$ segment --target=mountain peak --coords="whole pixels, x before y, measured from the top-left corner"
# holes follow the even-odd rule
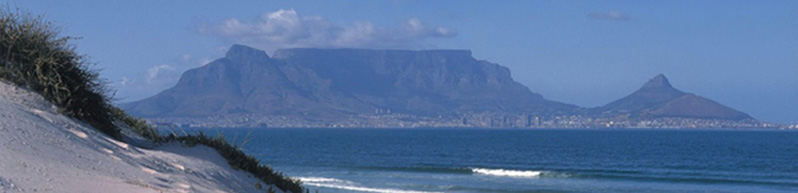
[[[232,45],[226,54],[226,58],[231,59],[240,59],[253,58],[258,58],[262,57],[269,58],[268,54],[266,52],[248,46],[236,44]]]
[[[735,120],[750,119],[751,117],[746,114],[711,100],[692,94],[683,92],[677,89],[672,87],[668,80],[663,74],[659,74],[644,84],[642,88],[623,98],[612,102],[598,109],[603,113],[630,114],[638,116],[663,117],[700,118],[717,119],[726,119]]]
[[[658,75],[649,80],[648,82],[644,84],[643,88],[672,88],[672,86],[669,82],[667,78],[662,74],[658,74]]]

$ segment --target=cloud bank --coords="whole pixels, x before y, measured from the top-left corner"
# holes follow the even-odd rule
[[[629,16],[623,13],[616,11],[608,11],[610,12],[598,13],[592,13],[588,14],[588,18],[602,20],[624,21],[626,21],[630,20]]]
[[[396,26],[375,26],[372,22],[362,21],[347,25],[337,25],[320,16],[301,16],[294,10],[281,10],[265,14],[258,18],[248,21],[244,21],[234,18],[228,19],[220,23],[209,25],[202,25],[197,28],[200,33],[219,37],[233,42],[253,46],[271,51],[282,48],[307,47],[334,48],[416,48],[421,41],[433,38],[449,38],[457,35],[456,31],[448,28],[437,26],[430,26],[413,17]]]

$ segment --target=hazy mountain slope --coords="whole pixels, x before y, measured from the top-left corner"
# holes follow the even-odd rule
[[[594,109],[595,112],[607,114],[629,114],[641,117],[671,117],[694,118],[727,119],[733,120],[752,119],[749,115],[736,110],[706,98],[681,91],[673,87],[665,76],[661,74],[656,76],[643,85],[640,89],[629,95],[621,99],[612,102],[604,106]]]
[[[202,67],[190,70],[183,74],[176,86],[149,98],[124,105],[132,114],[148,117],[189,117],[232,114],[305,115],[320,117],[374,112],[379,109],[405,113],[430,115],[474,111],[537,112],[542,113],[567,112],[578,107],[547,100],[511,79],[508,68],[491,63],[474,59],[469,51],[447,50],[414,51],[394,50],[338,49],[298,49],[278,50],[272,59],[265,52],[244,46],[234,45],[224,57]]]
[[[264,52],[240,46],[233,46],[225,58],[216,60],[205,66],[185,72],[175,87],[166,90],[153,97],[127,105],[133,114],[148,116],[177,116],[182,117],[220,115],[235,113],[261,113],[265,114],[286,113],[286,109],[293,111],[311,111],[306,109],[323,108],[317,111],[329,110],[319,104],[319,100],[330,98],[330,93],[326,89],[323,81],[319,80],[308,70],[270,59]]]
[[[390,108],[395,110],[416,113],[434,113],[460,111],[551,111],[559,109],[569,109],[574,107],[544,99],[541,95],[530,92],[528,88],[516,82],[511,78],[509,69],[499,65],[474,59],[470,51],[460,50],[427,50],[421,51],[387,50],[337,49],[289,49],[276,51],[274,58],[283,60],[287,63],[309,68],[318,74],[322,79],[330,80],[330,87],[379,108]]]

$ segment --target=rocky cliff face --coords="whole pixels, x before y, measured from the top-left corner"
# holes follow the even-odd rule
[[[749,115],[700,96],[678,90],[672,86],[664,75],[661,74],[656,76],[643,85],[640,89],[625,97],[593,110],[593,112],[613,115],[622,114],[629,114],[638,117],[668,117],[691,118],[724,119],[735,120],[752,119]]]
[[[188,117],[233,114],[332,116],[346,114],[372,113],[378,110],[424,115],[435,115],[462,112],[500,111],[505,112],[532,112],[543,114],[568,112],[578,107],[547,100],[512,79],[508,68],[488,62],[474,59],[469,51],[459,50],[429,50],[423,51],[344,49],[289,49],[276,51],[271,58],[265,52],[244,46],[234,45],[226,56],[202,67],[185,72],[175,87],[166,90],[152,97],[125,105],[132,114],[149,117]]]

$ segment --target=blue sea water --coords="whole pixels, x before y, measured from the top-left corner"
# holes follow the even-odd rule
[[[798,132],[788,131],[684,130],[566,130],[558,129],[536,130],[480,129],[215,129],[204,131],[208,134],[222,133],[226,137],[243,145],[245,151],[255,156],[278,171],[302,180],[306,187],[326,193],[349,192],[397,192],[414,193],[437,192],[699,192],[798,192]]]

